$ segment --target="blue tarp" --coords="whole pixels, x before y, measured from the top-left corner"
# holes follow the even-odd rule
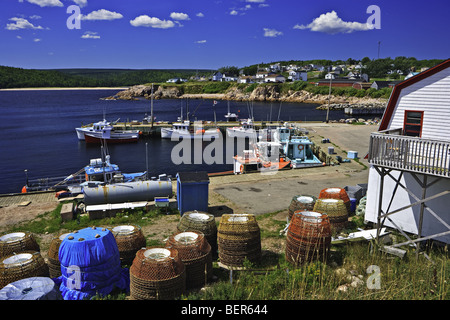
[[[104,296],[108,295],[114,288],[129,291],[129,269],[121,269],[119,250],[115,239],[112,233],[107,229],[96,227],[98,228],[86,228],[74,233],[67,235],[60,245],[59,252],[59,260],[61,264],[60,289],[64,300],[77,300],[88,299],[97,294]]]
[[[57,285],[55,283],[51,278],[45,277],[32,277],[28,278],[22,279],[9,284],[0,290],[0,300],[62,300],[62,296],[58,289]]]

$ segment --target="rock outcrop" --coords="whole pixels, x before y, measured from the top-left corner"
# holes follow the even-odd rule
[[[330,104],[333,104],[333,109],[341,109],[351,105],[364,105],[369,107],[373,106],[378,107],[386,104],[387,99],[379,98],[332,96],[316,94],[303,90],[296,91],[292,90],[282,93],[279,91],[279,87],[267,85],[257,86],[253,91],[249,92],[234,85],[224,93],[216,94],[183,94],[183,86],[154,86],[154,99],[176,99],[180,98],[201,99],[218,99],[238,101],[278,101],[304,103],[314,103],[322,106],[318,108],[325,108],[328,104],[330,98]],[[135,100],[139,98],[151,98],[151,85],[137,85],[119,92],[115,96],[104,98],[108,99]]]

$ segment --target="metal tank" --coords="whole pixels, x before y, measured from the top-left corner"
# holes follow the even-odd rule
[[[159,179],[155,180],[133,181],[131,182],[117,183],[102,185],[89,185],[83,188],[84,200],[86,205],[108,204],[117,203],[148,201],[152,201],[156,197],[170,197],[172,194],[172,184],[171,179]]]

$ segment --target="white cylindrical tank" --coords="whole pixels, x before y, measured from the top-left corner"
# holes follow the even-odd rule
[[[85,204],[88,205],[105,204],[130,202],[147,201],[152,201],[156,197],[170,197],[172,194],[172,183],[170,179],[165,180],[151,180],[127,182],[102,185],[89,187],[89,185],[83,188],[84,200]]]

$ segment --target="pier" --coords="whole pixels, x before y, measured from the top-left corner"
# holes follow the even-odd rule
[[[161,128],[166,127],[171,127],[173,123],[171,122],[156,122],[152,124],[135,121],[128,122],[119,122],[113,125],[114,128],[118,130],[128,130],[132,129],[141,131],[144,136],[159,135]],[[239,122],[230,122],[222,121],[218,122],[210,121],[198,121],[199,125],[201,124],[204,129],[213,128],[217,127],[223,132],[225,132],[226,128],[238,126],[242,124]],[[274,121],[270,122],[262,121],[254,121],[253,124],[256,129],[262,129],[267,127],[276,126],[280,126],[284,124],[284,122],[280,122]],[[288,123],[293,125],[299,128],[299,124],[304,124],[307,122],[297,121],[289,121]],[[193,126],[197,126],[197,122],[192,121]]]

